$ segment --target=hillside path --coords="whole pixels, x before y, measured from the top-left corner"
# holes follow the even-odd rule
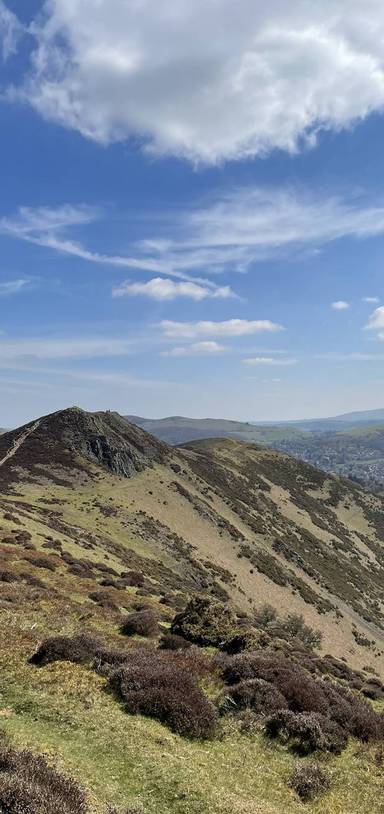
[[[41,422],[41,418],[34,423],[31,428],[14,441],[12,447],[9,451],[0,461],[0,467],[2,467],[8,460],[12,458],[24,443],[29,436],[38,428]]]

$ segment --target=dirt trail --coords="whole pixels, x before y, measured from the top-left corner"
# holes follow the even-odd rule
[[[14,441],[12,447],[9,451],[0,461],[0,467],[2,467],[8,460],[12,458],[24,443],[29,436],[38,428],[41,422],[41,418],[34,423],[31,428]]]

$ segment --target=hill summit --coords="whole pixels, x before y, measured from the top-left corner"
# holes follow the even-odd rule
[[[71,468],[84,468],[86,461],[99,465],[123,477],[130,477],[156,462],[161,462],[167,454],[167,446],[144,431],[126,421],[117,413],[111,411],[90,413],[74,406],[45,416],[14,431],[5,433],[0,438],[0,465],[1,475],[4,480],[12,480],[12,470],[19,468],[37,471],[42,466]]]

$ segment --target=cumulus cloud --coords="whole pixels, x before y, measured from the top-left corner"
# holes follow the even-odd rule
[[[350,303],[347,302],[342,300],[338,300],[331,303],[331,308],[334,310],[339,311],[346,310],[350,308]]]
[[[379,306],[381,307],[376,308],[370,316],[367,325],[365,329],[376,333],[378,339],[384,340],[384,306]]]
[[[200,301],[206,298],[227,299],[235,296],[230,287],[227,286],[212,288],[193,282],[176,282],[173,280],[158,277],[144,283],[139,282],[133,283],[129,281],[124,282],[113,290],[113,297],[135,296],[140,295],[159,301],[168,301],[173,300],[179,297],[185,297],[196,301]]]
[[[208,163],[265,154],[276,148],[294,152],[304,145],[313,145],[320,130],[341,130],[384,106],[384,9],[381,0],[323,0],[317,3],[306,0],[271,0],[267,4],[250,0],[192,0],[177,0],[177,4],[148,0],[133,2],[119,0],[46,0],[43,10],[32,29],[36,41],[28,77],[13,94],[21,96],[46,117],[104,144],[139,137],[147,150],[157,154],[170,154]]]
[[[178,338],[193,339],[199,337],[237,337],[255,334],[263,332],[275,332],[283,330],[282,326],[269,320],[257,320],[231,319],[226,321],[216,322],[210,321],[188,322],[179,322],[164,320],[159,324],[165,336],[172,338]]]
[[[161,355],[171,357],[178,357],[214,355],[222,353],[226,351],[226,348],[215,341],[200,341],[202,342],[195,343],[188,346],[179,346],[163,352]]]
[[[291,366],[297,364],[297,360],[292,358],[284,358],[262,357],[255,357],[243,359],[243,364],[251,366]]]
[[[22,35],[23,29],[16,16],[7,8],[2,0],[0,0],[0,53],[1,51],[4,62],[15,52],[19,39]]]

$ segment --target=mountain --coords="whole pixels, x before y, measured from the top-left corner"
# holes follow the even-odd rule
[[[207,641],[207,630],[233,617],[236,643],[247,633],[259,636],[257,647],[295,659],[295,670],[308,666],[307,684],[312,670],[338,676],[369,692],[382,693],[379,675],[384,676],[384,499],[275,450],[232,439],[204,440],[173,448],[112,412],[89,414],[75,407],[39,419],[0,437],[0,666],[2,674],[2,726],[16,745],[53,757],[87,788],[92,812],[105,814],[108,803],[122,813],[143,804],[146,813],[193,814],[208,810],[215,814],[302,811],[302,804],[283,780],[293,770],[294,756],[284,745],[274,749],[257,726],[249,736],[241,718],[224,718],[222,737],[209,743],[184,738],[170,730],[170,709],[162,723],[152,717],[130,715],[106,687],[112,659],[137,658],[136,677],[153,656],[153,646],[143,637],[130,638],[120,632],[126,613],[155,616],[166,633],[176,613],[196,594],[221,609],[216,617],[206,620],[200,644]],[[329,755],[328,763],[337,776],[336,787],[324,800],[323,814],[338,810],[364,814],[381,809],[381,778],[374,745],[360,748],[354,740],[341,756]],[[169,655],[168,671],[174,663],[188,665],[188,674],[198,675],[209,698],[223,704],[222,662],[211,661],[213,651],[193,648],[189,655]],[[309,630],[322,632],[322,643],[316,655],[283,637],[301,614]],[[55,661],[52,652],[59,648],[63,660],[63,640],[45,646],[46,667],[37,668],[39,655],[28,661],[44,639],[66,635],[67,660]],[[276,608],[283,622],[263,630],[254,627],[265,603]],[[88,666],[94,636],[101,640],[95,672]],[[168,683],[176,688],[185,670]]]
[[[318,432],[341,431],[355,425],[358,426],[368,426],[384,422],[384,408],[375,410],[351,412],[327,418],[272,422],[254,422],[264,424],[273,424],[290,428],[294,427],[305,432]]]

